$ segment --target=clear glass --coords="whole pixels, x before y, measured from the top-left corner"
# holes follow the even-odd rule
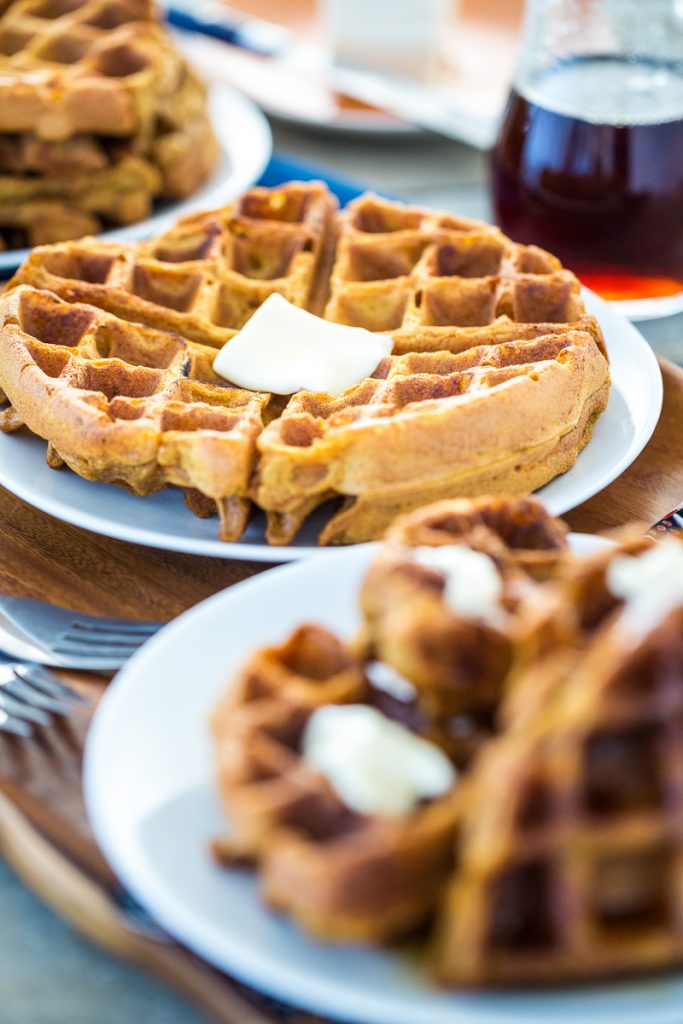
[[[635,319],[666,315],[683,310],[683,0],[527,0],[521,54],[517,74],[492,158],[492,188],[498,223],[516,240],[540,245],[556,253],[588,286],[622,306]]]

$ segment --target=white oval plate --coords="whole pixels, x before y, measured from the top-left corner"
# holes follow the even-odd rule
[[[209,556],[267,562],[283,562],[327,551],[316,546],[316,539],[329,513],[323,507],[311,516],[291,546],[271,547],[265,542],[265,516],[257,513],[239,543],[225,543],[217,540],[217,519],[198,519],[186,508],[181,490],[173,488],[141,498],[113,485],[89,482],[67,470],[53,471],[45,463],[45,443],[36,437],[20,434],[0,435],[0,484],[24,501],[61,520],[109,537],[164,549]],[[606,487],[634,461],[652,435],[660,415],[662,400],[662,381],[659,367],[650,346],[636,328],[591,292],[584,293],[587,309],[599,317],[611,357],[612,391],[607,410],[597,423],[592,439],[573,467],[536,493],[553,514],[563,514]]]
[[[267,120],[254,103],[227,85],[212,86],[209,95],[209,107],[213,128],[220,146],[220,156],[215,170],[211,177],[200,189],[184,200],[165,204],[151,217],[132,225],[104,232],[97,237],[109,241],[128,242],[153,236],[167,230],[178,218],[194,211],[222,206],[234,199],[258,180],[268,163],[272,152],[272,136]],[[8,276],[29,256],[31,249],[0,251],[0,278]]]
[[[479,994],[449,992],[435,988],[406,954],[371,948],[336,947],[317,942],[263,907],[253,872],[221,869],[209,858],[208,843],[227,828],[213,790],[213,766],[206,718],[239,664],[261,645],[282,641],[292,629],[306,621],[318,621],[345,637],[352,637],[358,625],[357,592],[376,545],[365,545],[266,572],[210,598],[167,626],[131,659],[107,692],[94,719],[86,746],[84,777],[86,804],[96,839],[124,884],[161,925],[200,956],[251,986],[281,1000],[336,1019],[365,1024],[581,1024],[680,1024],[683,1001],[683,977],[547,991]],[[601,538],[575,535],[574,549],[587,553],[606,543]]]

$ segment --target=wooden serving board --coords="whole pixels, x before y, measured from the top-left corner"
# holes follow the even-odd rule
[[[144,915],[138,920],[122,898],[121,888],[100,854],[88,826],[83,803],[80,774],[84,741],[93,711],[108,682],[104,677],[71,675],[68,679],[90,698],[90,704],[71,719],[27,742],[0,733],[0,851],[36,893],[90,938],[177,986],[216,1020],[228,1024],[312,1024],[316,1018],[271,1003],[214,970],[160,932],[146,929]],[[200,600],[269,566],[162,552],[103,538],[50,518],[0,488],[0,588],[4,593],[41,598],[87,612],[169,620]],[[664,408],[655,434],[638,460],[609,488],[565,516],[572,529],[592,533],[635,521],[647,527],[683,501],[683,371],[663,362]]]

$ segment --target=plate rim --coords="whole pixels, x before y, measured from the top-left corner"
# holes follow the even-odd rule
[[[186,534],[165,532],[108,518],[49,494],[38,491],[6,471],[0,459],[0,484],[20,499],[57,519],[100,535],[126,542],[179,553],[265,563],[285,563],[311,557],[327,557],[333,549],[304,544],[279,547],[250,541],[224,542],[214,538],[199,538]],[[639,364],[647,389],[648,407],[639,432],[619,459],[600,475],[596,484],[595,476],[582,486],[575,484],[569,500],[562,500],[562,483],[581,463],[584,452],[580,453],[577,462],[566,474],[561,474],[535,493],[553,514],[560,516],[603,490],[627,469],[642,452],[652,436],[660,417],[663,400],[663,382],[660,368],[653,349],[637,328],[592,292],[583,289],[588,312],[595,311],[604,325],[611,325],[611,330],[627,338],[630,346],[636,345],[639,355]],[[560,489],[560,498],[545,493],[550,488]],[[2,435],[0,444],[13,442]],[[615,365],[615,354],[612,350],[611,365]],[[88,486],[94,486],[88,481],[82,481]],[[629,360],[627,352],[622,358]]]
[[[269,587],[275,577],[293,580],[309,573],[333,572],[330,563],[310,560],[278,567],[229,587],[183,613],[143,646],[118,675],[103,698],[88,734],[84,756],[83,785],[87,811],[96,840],[115,870],[134,895],[171,934],[221,970],[271,997],[328,1017],[366,1024],[414,1024],[415,1000],[406,1005],[404,1014],[371,993],[357,992],[339,982],[329,988],[329,982],[307,974],[305,997],[302,1001],[302,980],[306,970],[304,962],[296,970],[267,961],[267,955],[250,946],[246,952],[234,941],[231,964],[206,946],[200,928],[177,926],[176,910],[159,909],[157,888],[146,888],[149,873],[134,864],[141,859],[122,834],[119,826],[108,816],[109,801],[102,797],[101,785],[111,779],[112,750],[107,748],[108,737],[115,736],[119,706],[126,706],[157,661],[160,667],[165,647],[188,643],[202,618],[220,615],[223,606],[244,597],[244,593]],[[516,1001],[547,997],[546,991],[528,990],[486,993],[483,999],[455,989],[454,996],[463,999],[460,1008],[445,1003],[435,1007],[425,1004],[424,1024],[450,1024],[459,1008],[462,1013],[462,1024],[530,1024],[547,1020],[527,1005],[514,1006]],[[361,545],[350,552],[336,551],[333,557],[346,558],[348,575],[363,570],[378,544]],[[678,1024],[680,1004],[668,1005],[656,993],[652,1002],[659,1005],[659,1012],[652,1008],[647,1024]],[[563,1000],[570,991],[579,991],[586,999],[599,998],[611,986],[594,982],[578,987],[559,987],[549,993],[556,1000]],[[610,1024],[623,1020],[625,1024],[644,1024],[644,1019],[627,1014],[618,1004],[599,1016]],[[610,544],[607,539],[583,534],[575,535],[595,543]],[[573,1023],[586,1008],[577,1006],[575,1017],[560,1018]],[[629,983],[632,988],[652,981],[647,978]],[[279,635],[284,627],[278,622],[271,631]],[[340,1001],[341,987],[346,996]]]
[[[194,194],[169,205],[141,221],[102,232],[95,236],[98,241],[113,242],[137,241],[163,232],[180,217],[228,202],[258,180],[268,164],[273,151],[272,131],[265,115],[253,101],[226,83],[215,83],[207,87],[207,101],[213,129],[220,146],[222,159],[234,163],[234,152],[240,152],[240,161],[230,174],[218,176],[218,168]],[[0,278],[13,273],[30,255],[32,247],[0,252]],[[254,144],[247,150],[238,149],[234,135],[233,118],[242,123],[249,122]],[[225,109],[231,113],[229,117],[220,116]]]

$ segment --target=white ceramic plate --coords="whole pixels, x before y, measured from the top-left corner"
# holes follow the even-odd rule
[[[174,621],[134,656],[107,692],[91,728],[86,749],[84,782],[87,807],[97,840],[121,880],[160,924],[202,957],[246,983],[284,1001],[333,1018],[364,1024],[513,1024],[680,1024],[683,1001],[683,976],[611,986],[574,987],[563,991],[476,994],[449,993],[430,986],[414,961],[390,951],[321,945],[263,907],[253,872],[219,869],[208,856],[208,841],[226,830],[215,796],[207,716],[238,665],[259,646],[283,640],[300,623],[316,620],[349,638],[358,626],[357,593],[375,546],[365,545],[267,572],[219,593]],[[607,543],[602,539],[578,535],[574,547],[585,553]]]
[[[102,233],[99,237],[109,241],[131,241],[156,235],[170,227],[179,217],[197,210],[218,207],[229,202],[258,180],[269,161],[272,151],[272,136],[266,119],[254,103],[229,86],[223,84],[212,87],[209,97],[209,108],[214,129],[221,151],[216,169],[204,186],[185,200],[165,204],[151,217],[135,224]],[[0,278],[9,276],[29,255],[31,249],[0,251]]]
[[[0,484],[23,500],[57,518],[100,534],[154,547],[209,556],[269,562],[287,561],[326,551],[316,546],[316,538],[329,513],[323,508],[311,516],[291,546],[274,548],[265,543],[264,517],[257,514],[239,543],[222,543],[217,538],[217,519],[198,519],[186,507],[179,489],[169,489],[142,499],[112,485],[88,482],[67,470],[56,472],[46,467],[44,442],[26,434],[0,435]],[[634,461],[653,433],[661,411],[662,397],[661,373],[652,350],[637,329],[596,296],[587,292],[585,298],[588,310],[600,318],[611,357],[612,391],[607,409],[598,422],[592,439],[572,469],[536,493],[553,514],[562,514],[603,489]]]

